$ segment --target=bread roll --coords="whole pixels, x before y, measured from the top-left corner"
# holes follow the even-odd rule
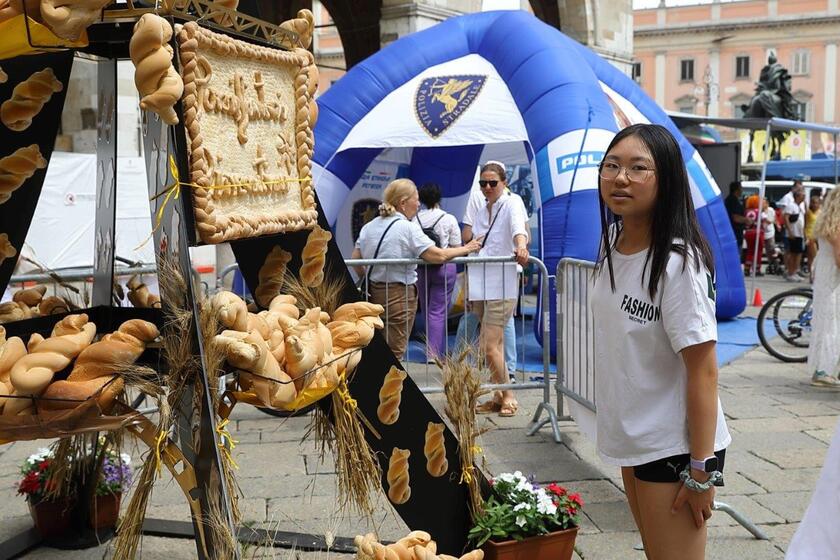
[[[255,299],[260,306],[267,308],[275,297],[279,295],[285,280],[286,269],[292,255],[279,246],[275,246],[268,255],[258,274],[258,285],[254,293]]]
[[[47,288],[45,285],[36,285],[31,288],[18,290],[13,294],[12,301],[17,302],[21,302],[31,307],[38,306],[46,294]]]
[[[155,14],[147,13],[140,18],[135,25],[129,45],[129,55],[135,67],[135,84],[141,97],[140,108],[157,113],[166,124],[173,125],[179,123],[174,107],[182,95],[184,88],[182,79],[172,65],[173,52],[169,44],[173,31],[169,21]]]
[[[246,304],[239,296],[228,291],[222,291],[215,294],[210,300],[210,304],[215,313],[220,324],[226,328],[241,332],[247,332],[248,322],[248,312]]]
[[[114,400],[122,391],[124,387],[123,380],[114,376],[104,376],[88,380],[74,382],[66,380],[61,380],[51,383],[41,395],[42,399],[39,404],[44,410],[60,410],[76,408],[83,401],[89,398],[105,386],[108,385],[97,398],[99,406],[105,413],[109,410]]]
[[[383,384],[379,392],[379,399],[380,403],[377,409],[377,416],[382,423],[386,425],[391,425],[397,422],[400,412],[399,408],[401,401],[401,394],[403,386],[403,382],[407,375],[405,371],[399,369],[393,365],[384,378]]]
[[[411,494],[408,459],[411,453],[409,450],[394,448],[389,460],[389,466],[387,474],[387,480],[389,487],[387,494],[392,503],[399,505],[406,503],[409,499]]]
[[[100,18],[100,11],[114,0],[41,0],[40,7],[41,16],[46,24],[57,36],[70,41],[77,41],[88,26]]]
[[[56,296],[47,296],[38,305],[38,311],[41,316],[46,316],[56,314],[66,313],[70,311],[70,307],[64,299]]]
[[[5,259],[14,257],[17,255],[17,251],[14,246],[10,243],[7,233],[0,233],[0,265]]]
[[[300,277],[304,286],[315,287],[321,285],[324,279],[324,269],[328,247],[328,243],[332,238],[332,234],[316,225],[314,229],[309,234],[305,245],[301,253],[302,263],[300,270]]]
[[[424,452],[427,462],[427,472],[433,477],[441,477],[448,471],[448,462],[446,456],[446,452],[443,433],[445,427],[443,423],[438,423],[428,422],[425,438]]]

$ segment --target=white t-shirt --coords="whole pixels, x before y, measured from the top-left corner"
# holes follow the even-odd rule
[[[423,209],[419,211],[415,219],[422,228],[432,228],[440,240],[441,244],[441,248],[457,247],[462,245],[461,234],[457,219],[452,215],[439,208],[432,209]]]
[[[484,237],[484,246],[478,251],[478,256],[513,256],[515,247],[514,238],[520,234],[528,236],[527,223],[527,216],[524,205],[519,196],[505,191],[488,210],[486,202],[473,215],[465,216],[464,223],[472,226],[472,233],[475,238]],[[485,300],[516,299],[518,295],[518,271],[516,262],[498,264],[474,264],[468,266],[469,292],[469,300]]]
[[[793,237],[804,237],[805,213],[805,207],[804,202],[796,203],[793,196],[792,192],[789,192],[783,196],[779,203],[782,207],[782,213],[787,227],[788,223],[790,226],[788,230]],[[791,224],[787,216],[792,214],[798,215],[798,219]]]
[[[764,235],[766,239],[773,239],[776,231],[775,227],[776,219],[776,215],[775,210],[771,207],[766,207],[763,213]]]
[[[679,352],[686,347],[717,339],[713,279],[704,266],[698,271],[692,258],[683,271],[683,256],[671,251],[664,277],[656,294],[656,302],[651,301],[647,286],[650,262],[641,280],[648,250],[631,255],[623,255],[613,250],[612,257],[616,290],[612,292],[606,262],[597,275],[590,301],[595,323],[595,366],[597,405],[597,449],[606,462],[621,466],[636,466],[667,457],[690,452],[686,403],[687,369]],[[731,438],[718,400],[714,451],[728,447]]]
[[[386,229],[392,222],[397,221],[387,232],[380,248],[377,258],[387,259],[396,258],[405,258],[416,259],[427,249],[434,246],[434,242],[424,233],[416,221],[408,221],[402,213],[397,212],[392,216],[375,218],[363,226],[356,244],[364,259],[373,259],[376,249]],[[369,281],[376,282],[401,283],[410,285],[415,284],[417,280],[416,265],[375,265],[371,271]]]

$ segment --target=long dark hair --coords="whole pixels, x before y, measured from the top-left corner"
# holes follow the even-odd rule
[[[697,221],[684,161],[677,141],[664,126],[653,124],[636,124],[623,129],[614,137],[606,151],[605,156],[622,140],[631,136],[637,136],[647,148],[654,163],[658,187],[652,215],[650,250],[645,260],[642,277],[642,283],[649,263],[650,271],[647,289],[653,301],[666,268],[671,250],[684,257],[683,270],[689,260],[693,259],[698,270],[701,262],[714,277],[714,262],[710,248],[700,229]],[[601,195],[599,174],[599,201],[602,231],[602,256],[608,265],[611,287],[615,292],[615,283],[611,254],[616,245],[623,226],[621,218],[610,211]]]

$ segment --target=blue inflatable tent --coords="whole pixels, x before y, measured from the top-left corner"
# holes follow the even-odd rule
[[[680,140],[699,221],[712,246],[716,258],[718,318],[732,318],[744,309],[746,297],[738,250],[718,188],[698,154],[673,125],[670,119],[633,81],[590,50],[525,12],[505,11],[464,15],[402,38],[354,67],[320,97],[313,174],[320,201],[345,250],[350,246],[384,185],[394,177],[409,176],[419,184],[432,179],[443,187],[444,208],[460,217],[475,180],[477,166],[489,159],[529,164],[538,196],[542,258],[552,274],[562,257],[595,260],[600,236],[597,195],[597,167],[615,131],[632,123],[651,122],[665,125]],[[552,295],[550,318],[555,318],[555,301]]]

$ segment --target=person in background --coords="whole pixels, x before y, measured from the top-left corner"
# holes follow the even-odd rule
[[[730,185],[730,192],[724,202],[736,240],[737,245],[741,262],[743,262],[743,250],[744,232],[745,226],[752,226],[745,214],[745,210],[742,198],[742,186],[740,181],[733,181]]]
[[[420,258],[432,264],[440,264],[459,256],[464,256],[479,249],[481,245],[477,240],[462,247],[438,248],[413,219],[419,210],[419,196],[415,185],[410,179],[397,179],[388,185],[383,194],[383,202],[379,208],[380,215],[363,226],[352,255],[353,259],[394,258],[413,259]],[[385,335],[388,345],[399,360],[403,356],[414,321],[417,307],[417,278],[416,265],[373,265],[369,267],[354,267],[360,277],[368,276],[370,301],[384,306]]]
[[[773,269],[776,265],[776,243],[775,239],[777,228],[777,217],[776,210],[771,206],[765,197],[762,207],[763,208],[762,217],[762,221],[764,233],[764,248],[768,269]]]
[[[487,201],[480,188],[476,188],[471,191],[463,221],[462,238],[467,241],[472,238],[472,227],[478,214],[486,205]],[[514,373],[517,363],[516,333],[514,317],[511,317],[506,324],[504,330],[504,342],[505,360],[511,381],[515,381]],[[457,334],[458,345],[471,344],[478,339],[478,319],[473,313],[466,311],[459,322]],[[511,196],[511,202],[520,205],[520,209],[527,217],[527,212],[523,199],[509,190],[505,191]],[[495,164],[504,170],[504,164],[497,161],[489,161],[484,165]]]
[[[760,220],[759,209],[759,195],[753,195],[747,198],[745,217],[754,224],[745,230],[744,235],[747,247],[744,263],[746,276],[751,275],[753,262],[757,250],[756,276],[763,276],[761,269],[761,249],[764,243],[764,231],[763,227],[754,225]]]
[[[491,380],[498,384],[507,383],[509,378],[504,356],[504,327],[513,315],[519,292],[519,281],[517,265],[524,266],[529,258],[527,219],[524,207],[506,188],[506,171],[499,163],[486,163],[481,169],[479,185],[486,199],[486,205],[476,215],[473,224],[466,229],[465,238],[480,237],[482,241],[478,256],[496,256],[515,257],[516,263],[484,264],[468,265],[468,293],[473,312],[479,318],[480,326],[479,342],[481,350],[491,374]],[[495,391],[492,399],[478,405],[478,412],[495,412],[504,417],[515,416],[518,404],[511,390]]]
[[[821,193],[812,192],[805,215],[805,222],[804,233],[806,245],[806,254],[809,277],[810,282],[813,283],[814,279],[814,262],[817,252],[817,240],[813,234],[813,229],[822,204],[822,198]]]
[[[813,305],[812,330],[808,356],[808,368],[813,372],[811,384],[820,387],[835,387],[839,386],[837,377],[840,366],[840,191],[832,190],[827,196],[813,228],[813,235],[818,241],[818,251],[814,262]]]
[[[427,360],[444,357],[446,353],[446,327],[447,315],[456,280],[457,271],[454,262],[438,266],[425,266],[418,274],[417,287],[422,309],[425,314],[426,324],[426,334]],[[440,208],[441,193],[438,184],[428,183],[419,188],[419,199],[425,207],[418,212],[415,219],[424,231],[432,230],[437,246],[443,249],[461,246],[461,233],[457,219]]]
[[[803,254],[805,250],[804,237],[805,208],[803,203],[805,196],[804,186],[800,180],[795,180],[791,189],[780,201],[787,238],[785,257],[786,272],[785,279],[790,282],[796,282],[805,277],[800,268]]]

